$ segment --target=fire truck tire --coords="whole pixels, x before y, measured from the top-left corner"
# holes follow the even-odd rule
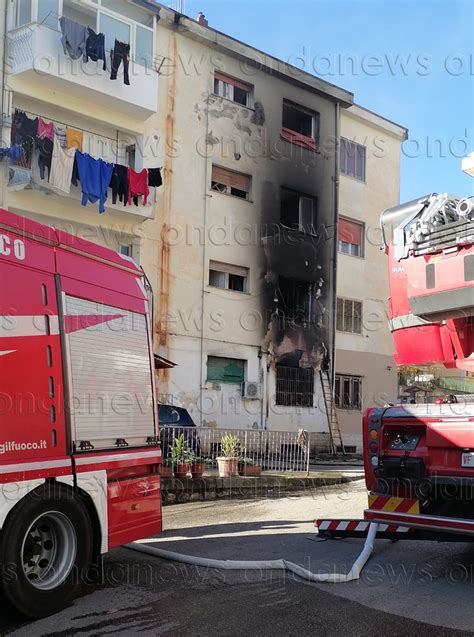
[[[93,533],[91,521],[84,505],[66,485],[55,483],[40,487],[29,494],[15,507],[7,519],[1,533],[0,548],[0,594],[18,611],[29,618],[40,618],[56,612],[70,603],[80,591],[86,579],[87,571],[92,559]]]

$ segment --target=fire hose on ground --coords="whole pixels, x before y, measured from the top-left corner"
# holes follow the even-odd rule
[[[345,583],[358,579],[373,550],[378,527],[378,523],[371,523],[363,549],[348,573],[313,573],[297,564],[284,559],[256,561],[228,560],[220,560],[183,554],[154,547],[144,543],[134,542],[125,546],[130,549],[164,559],[170,560],[200,567],[228,570],[281,570],[288,571],[304,579],[312,582]]]

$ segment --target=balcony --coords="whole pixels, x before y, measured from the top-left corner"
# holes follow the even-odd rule
[[[76,186],[71,185],[71,193],[67,194],[51,187],[47,181],[39,179],[37,167],[27,168],[10,164],[8,189],[9,193],[9,206],[27,209],[47,209],[50,202],[57,201],[63,209],[66,208],[72,211],[92,211],[98,213],[98,203],[88,203],[86,207],[81,206],[82,194],[80,184]],[[112,194],[109,188],[104,213],[122,216],[130,219],[135,219],[139,222],[155,218],[155,208],[154,201],[155,197],[154,188],[151,189],[147,205],[142,205],[140,196],[138,207],[133,204],[125,206],[117,199],[116,204],[112,203]]]
[[[110,80],[110,58],[108,57],[108,70],[103,71],[101,61],[84,63],[81,59],[72,61],[63,51],[60,32],[50,27],[36,23],[31,23],[8,32],[8,63],[11,89],[23,94],[41,96],[44,100],[46,92],[55,93],[54,101],[58,104],[58,94],[62,95],[66,101],[71,102],[73,110],[88,112],[92,107],[121,113],[136,122],[143,122],[157,111],[158,89],[158,75],[154,68],[130,60],[130,85],[123,84],[123,64],[120,68],[117,80]]]

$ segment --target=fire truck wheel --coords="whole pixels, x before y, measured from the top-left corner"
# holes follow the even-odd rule
[[[91,522],[84,504],[64,485],[55,483],[40,487],[29,494],[19,503],[8,517],[2,530],[0,546],[0,566],[1,592],[14,608],[30,618],[44,617],[63,608],[79,593],[86,576],[92,558],[93,534]]]

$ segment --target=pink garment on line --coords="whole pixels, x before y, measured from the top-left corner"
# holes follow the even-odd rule
[[[39,139],[47,138],[53,141],[54,137],[54,123],[52,122],[47,123],[40,117],[38,120],[38,124],[37,135]]]
[[[131,197],[143,195],[143,205],[147,205],[147,199],[149,194],[148,179],[148,170],[145,168],[139,173],[128,167],[128,205],[131,205]]]

